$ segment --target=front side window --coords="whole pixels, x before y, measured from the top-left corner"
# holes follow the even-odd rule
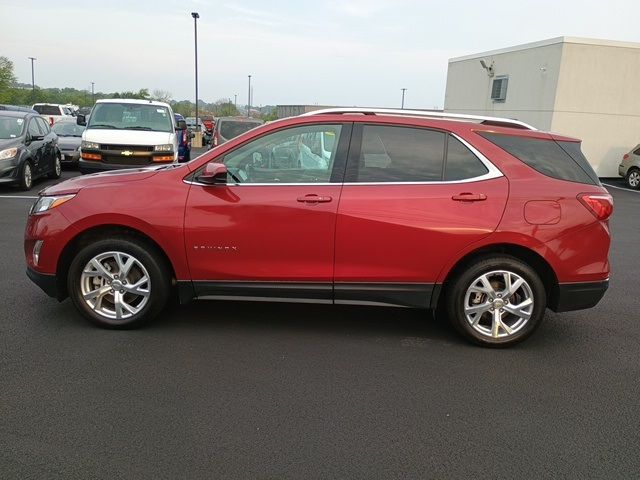
[[[169,132],[173,132],[173,125],[169,110],[165,107],[157,105],[149,104],[111,103],[98,103],[93,108],[87,128],[108,129],[139,130]]]
[[[42,134],[38,126],[35,118],[34,119],[33,117],[29,123],[28,132],[31,136],[32,137],[37,137],[42,135]]]
[[[361,150],[355,175],[351,165],[350,172],[353,181],[360,182],[419,182],[440,181],[442,176],[445,147],[445,134],[441,132],[416,128],[379,125],[363,125]]]
[[[43,135],[48,135],[50,132],[50,128],[46,121],[40,117],[35,118],[35,119],[38,123],[39,128]]]
[[[225,155],[223,161],[230,173],[229,183],[330,183],[331,174],[336,157],[342,125],[312,125],[286,129],[265,135],[244,145]]]

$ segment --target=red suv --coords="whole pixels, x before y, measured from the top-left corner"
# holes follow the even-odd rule
[[[133,328],[159,313],[173,294],[183,303],[195,298],[262,300],[432,308],[442,311],[465,337],[485,346],[507,346],[525,339],[542,321],[546,307],[558,312],[594,307],[608,288],[611,198],[581,152],[579,140],[539,131],[514,120],[403,110],[333,109],[270,123],[234,139],[187,164],[118,171],[74,178],[45,189],[30,211],[24,243],[29,277],[51,296],[61,300],[68,296],[87,319],[104,328]]]

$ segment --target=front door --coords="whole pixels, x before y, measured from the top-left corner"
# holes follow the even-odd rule
[[[445,132],[425,129],[380,125],[366,125],[356,127],[337,219],[336,236],[335,303],[373,303],[428,307],[437,278],[446,262],[467,246],[488,235],[496,229],[504,210],[508,193],[508,181],[494,166],[478,157],[458,138]]]
[[[227,166],[229,172],[227,185],[204,185],[197,182],[198,171],[194,175],[186,206],[185,219],[185,242],[190,270],[197,296],[230,297],[277,297],[330,302],[332,298],[335,223],[351,128],[350,124],[316,124],[307,126],[293,127],[266,134],[239,147],[214,160]]]

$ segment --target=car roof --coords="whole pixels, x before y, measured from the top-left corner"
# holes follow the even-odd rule
[[[217,121],[234,121],[249,122],[260,123],[264,123],[263,120],[254,118],[250,118],[239,116],[230,116],[228,117],[219,117],[218,116]]]
[[[119,104],[117,103],[123,104],[121,103],[130,104],[148,104],[158,106],[170,107],[168,103],[151,100],[139,99],[124,99],[115,98],[111,99],[101,99],[96,101],[96,104],[101,103],[112,103]]]
[[[29,116],[38,116],[36,112],[34,115],[34,113],[26,111],[2,110],[0,112],[0,116],[10,117],[21,118],[25,118]]]

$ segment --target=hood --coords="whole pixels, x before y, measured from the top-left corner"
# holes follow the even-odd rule
[[[18,138],[4,139],[0,139],[0,150],[16,147],[23,145],[23,138],[21,137],[16,137]]]
[[[162,132],[138,130],[105,129],[97,128],[87,128],[83,133],[82,140],[103,144],[128,145],[155,145],[172,143],[172,132]]]
[[[44,189],[39,194],[46,195],[59,195],[71,193],[75,193],[84,188],[125,183],[144,180],[153,176],[161,169],[166,167],[161,165],[150,167],[107,171],[88,175],[83,175],[72,178]]]
[[[58,144],[60,148],[66,150],[71,149],[75,149],[81,145],[82,138],[78,136],[77,137],[71,136],[58,136]]]

